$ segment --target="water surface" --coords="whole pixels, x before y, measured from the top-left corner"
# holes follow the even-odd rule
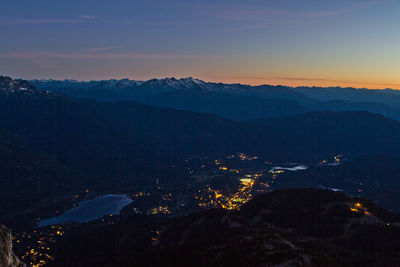
[[[278,170],[296,171],[307,170],[308,168],[308,166],[304,165],[298,165],[300,166],[290,167],[273,167],[270,171],[270,172]]]
[[[131,203],[132,203],[132,199],[130,197],[123,195],[115,195],[109,194],[90,200],[80,202],[78,206],[71,209],[62,214],[39,222],[38,226],[42,227],[50,225],[61,224],[69,222],[80,223],[84,223],[92,221],[97,219],[106,215],[114,215],[119,214],[120,210]]]

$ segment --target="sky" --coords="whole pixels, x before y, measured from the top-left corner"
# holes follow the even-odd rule
[[[400,1],[396,0],[245,0],[202,0],[112,0],[1,0],[0,19],[0,74],[20,78],[96,80],[114,78],[128,78],[138,80],[169,77],[192,77],[215,82],[258,84],[280,84],[294,86],[346,86],[372,88],[400,88]]]

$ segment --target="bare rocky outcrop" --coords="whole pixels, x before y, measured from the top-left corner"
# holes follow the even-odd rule
[[[12,241],[11,231],[3,225],[0,225],[0,266],[3,267],[25,267],[26,265],[20,261],[18,257],[15,256],[12,249],[13,246]]]

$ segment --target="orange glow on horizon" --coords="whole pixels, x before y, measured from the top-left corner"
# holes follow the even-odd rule
[[[239,78],[241,77],[233,78],[227,78],[217,79],[213,78],[204,80],[209,81],[219,83],[219,82],[231,84],[235,84],[237,83],[250,85],[254,86],[263,85],[278,85],[294,87],[351,87],[355,88],[378,89],[389,89],[400,90],[400,82],[383,82],[367,81],[363,82],[359,81],[343,80],[319,79],[297,78],[263,78],[247,77]]]

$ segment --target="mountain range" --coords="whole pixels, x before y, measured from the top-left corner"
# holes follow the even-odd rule
[[[260,156],[268,160],[278,162],[312,162],[322,160],[333,155],[344,154],[350,158],[376,154],[400,155],[400,144],[397,139],[400,134],[400,122],[372,113],[355,111],[337,112],[321,111],[288,117],[262,119],[249,122],[237,122],[214,115],[152,106],[133,102],[99,102],[92,100],[78,99],[60,95],[49,90],[40,90],[24,81],[13,80],[7,77],[0,77],[0,120],[5,142],[0,143],[3,147],[2,157],[8,160],[2,161],[5,178],[2,188],[8,189],[2,195],[17,200],[4,202],[3,212],[0,216],[7,214],[7,210],[14,209],[15,212],[58,194],[57,188],[66,192],[72,192],[89,186],[99,190],[120,190],[150,183],[154,183],[155,177],[165,182],[170,181],[185,180],[185,175],[175,164],[193,156],[210,156],[218,158],[237,153],[246,153]],[[28,183],[33,190],[26,194],[21,184]],[[232,99],[239,101],[238,95],[231,95]],[[17,148],[7,152],[10,145]],[[18,179],[13,182],[11,177],[23,177]],[[212,92],[218,101],[218,92]],[[293,100],[284,100],[288,103]]]
[[[46,90],[79,98],[93,99],[105,102],[134,101],[151,105],[215,114],[227,118],[240,121],[271,117],[278,117],[303,114],[312,111],[366,111],[382,115],[393,119],[400,120],[400,93],[392,89],[378,90],[332,87],[328,88],[312,87],[296,87],[263,85],[259,86],[253,86],[238,84],[211,83],[192,78],[168,78],[164,79],[154,79],[146,81],[134,81],[129,79],[82,82],[71,80],[58,81],[54,80],[33,80],[29,82],[41,90]]]

